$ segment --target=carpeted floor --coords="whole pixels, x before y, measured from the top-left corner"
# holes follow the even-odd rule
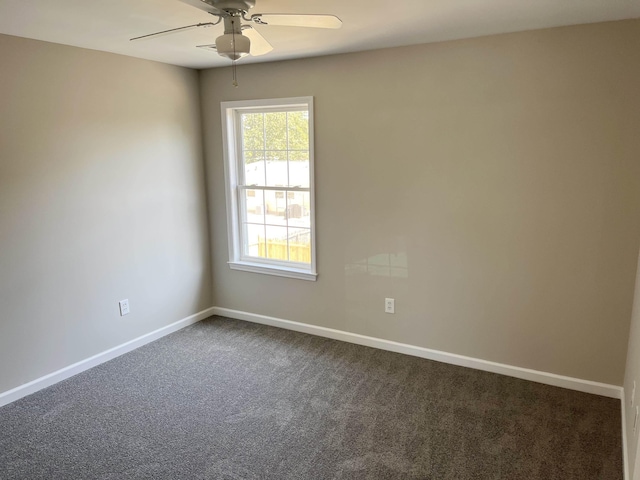
[[[411,479],[622,480],[620,401],[293,332],[217,317],[213,317],[0,409],[0,479]]]

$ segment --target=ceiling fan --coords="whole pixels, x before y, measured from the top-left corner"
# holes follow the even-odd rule
[[[211,27],[223,22],[224,26],[224,34],[216,38],[215,44],[209,45],[198,45],[198,47],[217,51],[219,55],[228,58],[234,62],[248,55],[257,56],[266,54],[273,50],[271,44],[254,28],[253,24],[262,25],[308,27],[336,29],[342,27],[342,21],[334,15],[314,14],[248,14],[249,10],[255,6],[256,0],[179,0],[185,3],[194,6],[216,17],[218,21],[201,23],[172,29],[132,38],[131,41],[139,40],[186,31],[191,29]]]

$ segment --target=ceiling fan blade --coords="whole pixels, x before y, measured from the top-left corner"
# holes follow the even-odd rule
[[[249,38],[251,42],[250,48],[250,52],[251,56],[258,56],[266,54],[273,50],[273,46],[255,29],[248,25],[243,28],[242,34]]]
[[[225,13],[216,8],[210,3],[203,0],[180,0],[181,2],[192,6],[199,9],[215,15],[221,14]]]
[[[195,47],[207,50],[217,51],[217,48],[215,44],[208,44],[206,45],[198,45]]]
[[[339,18],[333,15],[311,14],[254,14],[249,18],[257,24],[283,26],[311,27],[316,28],[323,28],[336,29],[341,28],[342,22]]]
[[[181,32],[201,27],[208,27],[216,25],[220,22],[208,22],[206,23],[200,23],[192,25],[171,29],[141,36],[132,38],[129,40],[132,41],[147,39]]]

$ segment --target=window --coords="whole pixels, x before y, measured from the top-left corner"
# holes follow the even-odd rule
[[[315,255],[313,161],[313,97],[285,98],[284,99],[226,102],[221,103],[225,165],[228,225],[229,231],[229,265],[233,269],[311,280],[316,280]]]

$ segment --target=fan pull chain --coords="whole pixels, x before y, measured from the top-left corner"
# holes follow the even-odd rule
[[[235,59],[232,63],[232,70],[233,80],[232,84],[234,87],[238,87],[237,76],[237,68]]]
[[[233,30],[232,29],[233,41],[233,47],[234,59],[232,62],[232,72],[233,80],[232,85],[236,88],[238,87],[237,76],[237,66],[235,58],[236,56],[236,50],[235,29],[234,20],[232,20]]]

